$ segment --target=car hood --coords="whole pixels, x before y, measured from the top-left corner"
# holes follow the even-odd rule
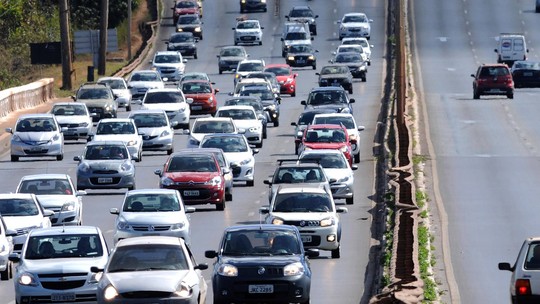
[[[69,195],[37,195],[39,201],[44,208],[61,207],[66,203],[69,202],[77,202],[77,198],[75,196]]]
[[[110,160],[85,160],[84,163],[88,165],[91,169],[96,170],[118,170],[120,166],[126,162],[129,162],[129,160],[122,159],[116,160],[108,159]]]
[[[312,17],[290,17],[289,20],[291,21],[304,23],[306,22],[311,23],[315,22],[315,19]]]
[[[71,273],[84,273],[82,272],[90,273],[90,269],[93,265],[101,268],[105,266],[107,258],[102,256],[100,257],[65,258],[45,259],[31,260],[25,259],[23,264],[25,269],[34,273],[45,274],[62,273],[66,274]]]
[[[260,126],[261,123],[260,120],[256,119],[250,119],[248,120],[234,120],[234,122],[237,128],[240,129],[244,129],[246,130],[252,127],[256,127]]]
[[[185,65],[182,63],[153,63],[153,66],[157,68],[169,68],[180,69]]]
[[[342,23],[342,26],[347,28],[356,27],[368,27],[370,26],[369,23],[363,22],[348,22],[346,23]]]
[[[16,135],[23,141],[48,141],[55,135],[59,133],[55,131],[50,132],[46,132],[42,131],[44,132],[16,132]]]
[[[169,48],[181,47],[188,46],[195,46],[195,43],[191,42],[181,42],[177,43],[169,43]]]
[[[191,181],[196,183],[205,182],[209,181],[210,180],[216,176],[220,176],[219,172],[167,172],[165,175],[170,178],[176,182],[189,182]]]
[[[117,289],[119,293],[125,293],[135,291],[159,291],[174,292],[182,281],[187,275],[189,271],[187,270],[165,270],[161,271],[156,270],[152,271],[148,271],[140,272],[136,271],[130,272],[107,273],[106,276],[110,283]]]
[[[154,110],[156,109],[168,111],[177,111],[183,108],[187,107],[187,103],[183,102],[179,102],[181,103],[164,103],[148,104],[144,104],[142,105],[142,109]]]
[[[275,256],[244,256],[240,257],[230,256],[221,256],[221,262],[224,264],[231,264],[237,266],[244,266],[242,267],[251,266],[255,267],[263,265],[268,266],[285,266],[289,264],[302,261],[300,255],[277,255]]]
[[[291,53],[289,51],[288,56],[316,56],[312,53],[306,52],[303,52]]]
[[[107,104],[112,104],[113,102],[113,100],[107,99],[89,99],[85,100],[79,99],[76,101],[85,103],[88,107],[102,107]]]
[[[106,135],[94,135],[93,139],[91,140],[98,141],[122,141],[125,143],[127,143],[131,141],[136,141],[140,139],[140,135],[124,134],[108,134]]]
[[[237,34],[257,34],[261,32],[260,30],[256,29],[236,29],[235,32]]]
[[[227,56],[223,57],[224,56],[220,57],[220,60],[225,61],[239,61],[237,62],[241,61],[245,59],[245,57],[241,56]]]
[[[164,88],[164,85],[162,81],[131,81],[129,84],[130,87],[137,88],[157,88],[161,89]]]
[[[185,94],[185,97],[188,98],[193,98],[194,101],[201,100],[208,100],[213,95],[210,93],[197,93],[193,94]]]
[[[328,168],[324,168],[324,171],[327,176],[330,179],[332,179],[341,180],[339,179],[352,175],[349,169]]]
[[[224,152],[229,163],[236,162],[240,162],[247,159],[252,157],[252,154],[249,152]]]
[[[300,220],[311,221],[319,221],[325,219],[329,217],[334,216],[334,213],[330,212],[271,212],[272,217],[278,217],[284,220],[285,221],[296,221]]]
[[[83,115],[57,115],[55,116],[59,124],[78,124],[81,122],[88,121],[90,120],[89,116]]]
[[[324,75],[320,75],[320,79],[327,79],[344,78],[348,78],[348,74],[326,74]]]
[[[43,220],[43,216],[41,215],[36,215],[32,216],[3,216],[3,219],[7,227],[14,230],[27,227],[40,226]]]
[[[342,112],[346,109],[348,109],[348,106],[345,104],[326,104],[324,105],[316,105],[318,106],[309,105],[308,108],[313,109],[320,109],[318,108],[327,109],[332,109],[336,111],[338,113]]]
[[[171,132],[172,134],[172,130],[168,127],[164,126],[162,127],[146,127],[138,128],[140,134],[144,134],[144,136],[158,136],[162,134],[166,130]]]
[[[310,44],[311,42],[311,40],[309,39],[304,39],[300,40],[284,40],[284,44],[288,46],[298,44],[302,44],[302,45],[306,44]]]
[[[194,14],[198,13],[198,9],[196,8],[176,8],[175,11],[178,14]]]
[[[181,211],[175,212],[169,211],[171,212],[122,212],[119,217],[123,218],[126,221],[131,224],[135,223],[138,224],[158,224],[163,225],[172,224],[176,224],[184,218]]]

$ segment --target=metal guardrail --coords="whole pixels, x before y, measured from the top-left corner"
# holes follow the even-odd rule
[[[54,78],[45,78],[29,84],[0,91],[0,118],[5,117],[12,112],[23,109],[34,107],[47,102],[54,98]]]

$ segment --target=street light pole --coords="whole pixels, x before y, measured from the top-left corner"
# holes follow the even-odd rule
[[[129,62],[132,58],[131,47],[131,34],[132,26],[131,28],[132,10],[132,0],[128,0],[128,21],[127,40],[127,59]]]
[[[106,62],[107,40],[108,17],[109,5],[109,0],[101,0],[101,7],[100,34],[99,32],[100,38],[98,62],[98,75],[105,75],[106,67]]]
[[[62,90],[72,90],[72,65],[71,48],[69,36],[69,10],[67,0],[60,0],[59,3],[60,25],[61,37],[62,61]]]

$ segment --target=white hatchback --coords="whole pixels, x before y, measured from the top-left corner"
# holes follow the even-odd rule
[[[374,21],[368,18],[365,13],[358,13],[355,12],[351,13],[346,13],[343,17],[338,23],[340,24],[339,31],[339,38],[340,40],[346,37],[366,37],[369,41],[371,32],[371,27],[370,23]]]
[[[199,117],[193,122],[192,127],[190,131],[185,133],[189,133],[189,137],[187,145],[187,148],[198,148],[202,139],[208,134],[221,133],[228,133],[235,134],[239,132],[232,118],[226,117]]]
[[[163,88],[159,89],[151,89],[147,91],[141,103],[141,109],[146,110],[165,110],[171,123],[176,124],[175,128],[189,129],[190,117],[191,113],[190,106],[194,99],[190,98],[186,98],[184,94],[180,89],[174,88]]]
[[[216,113],[215,117],[230,117],[233,121],[237,129],[241,130],[240,132],[244,134],[249,143],[255,145],[255,147],[260,148],[263,146],[263,130],[262,121],[258,118],[257,114],[252,106],[242,105],[236,105],[232,106],[224,106],[220,107]]]
[[[89,140],[96,141],[119,141],[124,142],[128,149],[132,159],[136,160],[139,163],[142,159],[142,147],[143,143],[142,134],[139,133],[137,128],[133,119],[127,118],[112,118],[108,119],[101,119],[96,128],[96,133],[90,136],[89,135]]]

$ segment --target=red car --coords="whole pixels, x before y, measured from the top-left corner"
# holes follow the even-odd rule
[[[164,165],[163,170],[156,170],[154,173],[160,177],[160,188],[174,189],[178,190],[185,204],[215,204],[217,210],[224,210],[225,206],[225,184],[224,173],[215,155],[210,152],[206,153],[202,153],[197,149],[187,149],[171,154]]]
[[[198,14],[200,18],[201,16],[202,18],[202,8],[197,1],[191,0],[180,0],[182,1],[177,1],[172,9],[173,11],[173,23],[175,26],[177,22],[180,15],[191,14]]]
[[[217,102],[215,94],[220,91],[218,89],[214,89],[210,81],[202,80],[189,80],[181,83],[180,88],[184,94],[186,98],[192,98],[193,100],[190,106],[191,113],[192,115],[209,114],[214,116],[217,110]]]
[[[304,150],[325,149],[336,149],[342,151],[347,159],[351,167],[353,163],[352,145],[346,129],[343,125],[327,124],[321,124],[319,125],[309,125],[304,131],[302,139],[302,143],[298,155]]]
[[[476,73],[470,76],[474,78],[473,83],[473,99],[479,99],[483,95],[504,95],[513,100],[514,94],[514,83],[511,71],[506,64],[481,64],[478,68]]]
[[[293,97],[297,96],[296,95],[296,78],[298,75],[298,73],[293,73],[292,67],[287,64],[270,64],[265,66],[264,72],[271,72],[275,74],[278,81],[280,85],[280,94],[287,94]]]

